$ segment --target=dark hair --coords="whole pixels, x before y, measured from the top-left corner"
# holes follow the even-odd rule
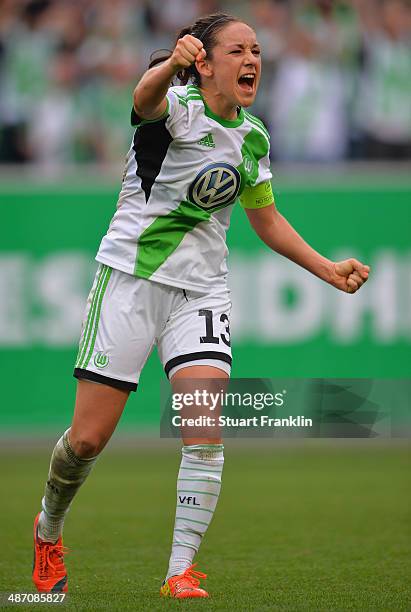
[[[215,13],[197,19],[193,24],[182,29],[178,35],[176,41],[188,34],[192,35],[202,41],[205,50],[208,58],[212,58],[212,51],[217,42],[217,35],[219,31],[229,23],[238,22],[240,21],[233,16],[225,13]],[[177,76],[183,86],[191,79],[195,85],[200,86],[201,82],[201,77],[196,68],[195,63],[190,66],[178,72]],[[164,61],[170,57],[172,52],[167,50],[167,55],[162,54],[161,56],[154,57],[155,51],[150,58],[149,68],[150,68]]]

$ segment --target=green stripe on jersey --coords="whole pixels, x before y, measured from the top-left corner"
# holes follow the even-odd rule
[[[177,248],[183,239],[185,235],[201,222],[209,220],[211,214],[183,200],[177,208],[171,211],[166,215],[157,218],[152,224],[148,226],[140,236],[138,241],[137,252],[137,258],[134,273],[136,276],[148,279],[165,261]]]
[[[183,104],[186,103],[191,100],[202,100],[202,97],[200,92],[196,87],[190,86],[187,89],[187,93],[184,95],[175,92],[178,98]]]
[[[177,97],[180,104],[187,108],[188,106],[185,97],[183,97],[178,94],[176,94]]]
[[[245,111],[245,115],[248,120],[252,123],[258,127],[262,128],[261,129],[267,137],[270,140],[270,136],[268,131],[261,120],[256,117]]]

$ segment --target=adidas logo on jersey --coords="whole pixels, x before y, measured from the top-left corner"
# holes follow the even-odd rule
[[[212,148],[215,148],[215,145],[212,134],[210,133],[198,141],[198,144]]]

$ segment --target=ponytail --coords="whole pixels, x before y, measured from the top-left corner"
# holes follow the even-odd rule
[[[149,61],[148,69],[149,69],[161,63],[162,63],[171,57],[172,53],[170,50],[166,49],[159,49],[155,51],[150,55],[150,63]]]

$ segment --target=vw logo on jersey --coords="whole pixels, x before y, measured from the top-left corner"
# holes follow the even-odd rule
[[[236,199],[240,188],[241,178],[240,174],[236,168],[227,163],[217,162],[208,165],[199,172],[190,186],[188,192],[188,197],[191,202],[208,211],[218,207],[230,204]]]

